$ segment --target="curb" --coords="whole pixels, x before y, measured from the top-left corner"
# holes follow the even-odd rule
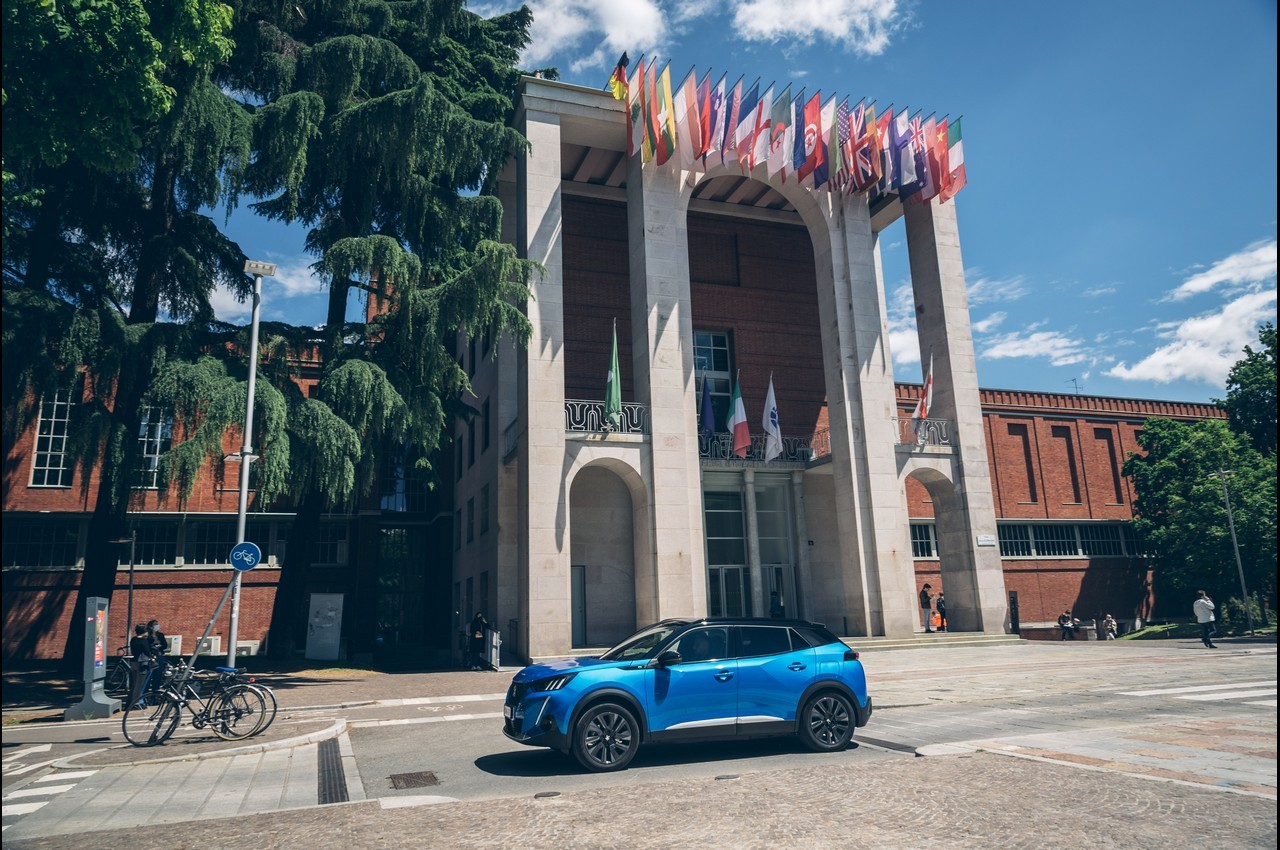
[[[302,735],[270,742],[233,747],[229,749],[154,759],[150,759],[94,765],[97,769],[105,768],[167,763],[229,757],[251,753],[283,749],[321,741],[337,737],[346,731],[347,723],[346,719],[338,719],[330,727]],[[127,744],[116,747],[108,747],[74,755],[54,762],[52,766],[58,769],[81,767],[76,760],[91,754],[107,750],[133,746]]]

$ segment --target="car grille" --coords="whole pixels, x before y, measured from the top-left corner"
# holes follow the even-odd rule
[[[506,705],[517,706],[529,692],[531,688],[529,683],[512,683],[507,693],[506,700]]]

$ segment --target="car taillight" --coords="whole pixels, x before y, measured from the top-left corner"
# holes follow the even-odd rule
[[[844,657],[844,661],[854,661],[859,660],[860,656],[858,652],[854,650],[850,649],[845,652]]]

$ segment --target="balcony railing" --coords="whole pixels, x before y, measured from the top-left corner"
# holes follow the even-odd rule
[[[895,418],[897,444],[905,446],[933,446],[952,447],[952,421],[939,419],[916,420],[909,418]]]
[[[734,453],[733,434],[723,433],[710,437],[699,435],[699,453],[701,458],[714,460],[766,462],[766,434],[753,435],[744,458]],[[782,436],[782,453],[768,462],[785,463],[807,463],[814,458],[811,437]]]
[[[648,409],[645,405],[633,403],[623,403],[619,426],[616,430],[606,421],[603,401],[565,399],[565,428],[566,432],[645,434],[649,432]]]

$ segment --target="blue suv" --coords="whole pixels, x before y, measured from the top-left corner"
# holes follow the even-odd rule
[[[821,625],[797,620],[738,618],[665,621],[640,630],[599,657],[573,658],[528,666],[516,674],[505,698],[504,733],[515,742],[569,752],[589,771],[611,771],[626,768],[642,743],[737,739],[794,734],[813,751],[837,751],[850,744],[854,728],[866,725],[873,711],[859,655]]]

